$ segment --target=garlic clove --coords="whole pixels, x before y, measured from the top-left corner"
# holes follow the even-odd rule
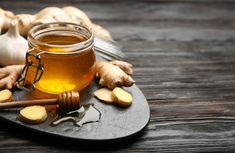
[[[0,63],[2,66],[13,65],[23,64],[25,63],[25,59],[26,53],[28,49],[28,43],[26,39],[19,35],[18,22],[17,20],[12,20],[10,24],[10,26],[8,32],[0,36]]]

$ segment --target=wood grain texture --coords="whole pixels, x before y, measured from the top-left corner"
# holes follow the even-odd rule
[[[84,0],[80,1],[71,0],[67,1],[63,0],[55,1],[28,1],[20,0],[18,1],[0,1],[0,7],[19,13],[33,13],[47,6],[61,6],[72,5],[80,8],[86,12],[94,22],[102,25],[112,33],[114,39],[121,43],[124,51],[127,56],[125,59],[134,65],[134,76],[136,83],[142,90],[147,98],[151,108],[151,118],[150,123],[146,130],[140,138],[131,141],[124,145],[113,147],[101,147],[98,151],[103,152],[177,152],[235,152],[235,53],[235,2],[231,0],[218,0],[214,1],[210,0],[156,0],[133,1]],[[23,134],[23,131],[15,132],[15,129],[9,128],[8,125],[0,125],[0,152],[54,152],[58,153],[71,152],[97,151],[95,147],[83,148],[62,143],[53,143],[37,136],[33,136],[28,134]]]

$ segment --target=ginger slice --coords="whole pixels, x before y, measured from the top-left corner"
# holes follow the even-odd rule
[[[98,99],[103,101],[107,103],[113,103],[115,99],[114,98],[112,94],[112,91],[106,88],[102,88],[94,92],[94,94]]]
[[[48,115],[47,116],[47,112],[45,108],[46,107],[40,106],[28,106],[30,107],[26,107],[21,110],[20,111],[19,119],[24,122],[32,124],[37,124],[41,123],[46,120]]]
[[[126,107],[131,105],[132,103],[133,98],[132,95],[123,89],[119,87],[117,87],[113,89],[112,94],[114,95],[115,99],[115,101],[118,105]]]
[[[12,101],[12,92],[10,90],[6,89],[5,90],[1,90],[0,93],[0,103],[2,103]]]
[[[131,105],[132,103],[133,98],[132,95],[123,89],[119,87],[116,87],[112,90],[111,90],[107,88],[102,88],[94,92],[94,94],[98,99],[110,104],[116,104],[120,106],[127,107]]]

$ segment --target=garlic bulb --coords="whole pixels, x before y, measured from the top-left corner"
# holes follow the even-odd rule
[[[12,20],[10,24],[10,26],[8,32],[0,36],[0,64],[3,66],[10,65],[23,64],[25,63],[25,59],[26,53],[28,49],[28,43],[26,39],[21,36],[20,36],[18,28],[18,21],[16,20]]]

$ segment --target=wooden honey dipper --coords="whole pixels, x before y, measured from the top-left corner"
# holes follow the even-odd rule
[[[47,99],[29,100],[16,101],[4,103],[0,104],[0,109],[9,108],[13,108],[29,106],[36,105],[49,105],[58,104],[59,108],[60,111],[65,112],[73,111],[74,110],[79,109],[80,105],[80,97],[78,92],[72,91],[67,91],[58,95],[58,98]]]

